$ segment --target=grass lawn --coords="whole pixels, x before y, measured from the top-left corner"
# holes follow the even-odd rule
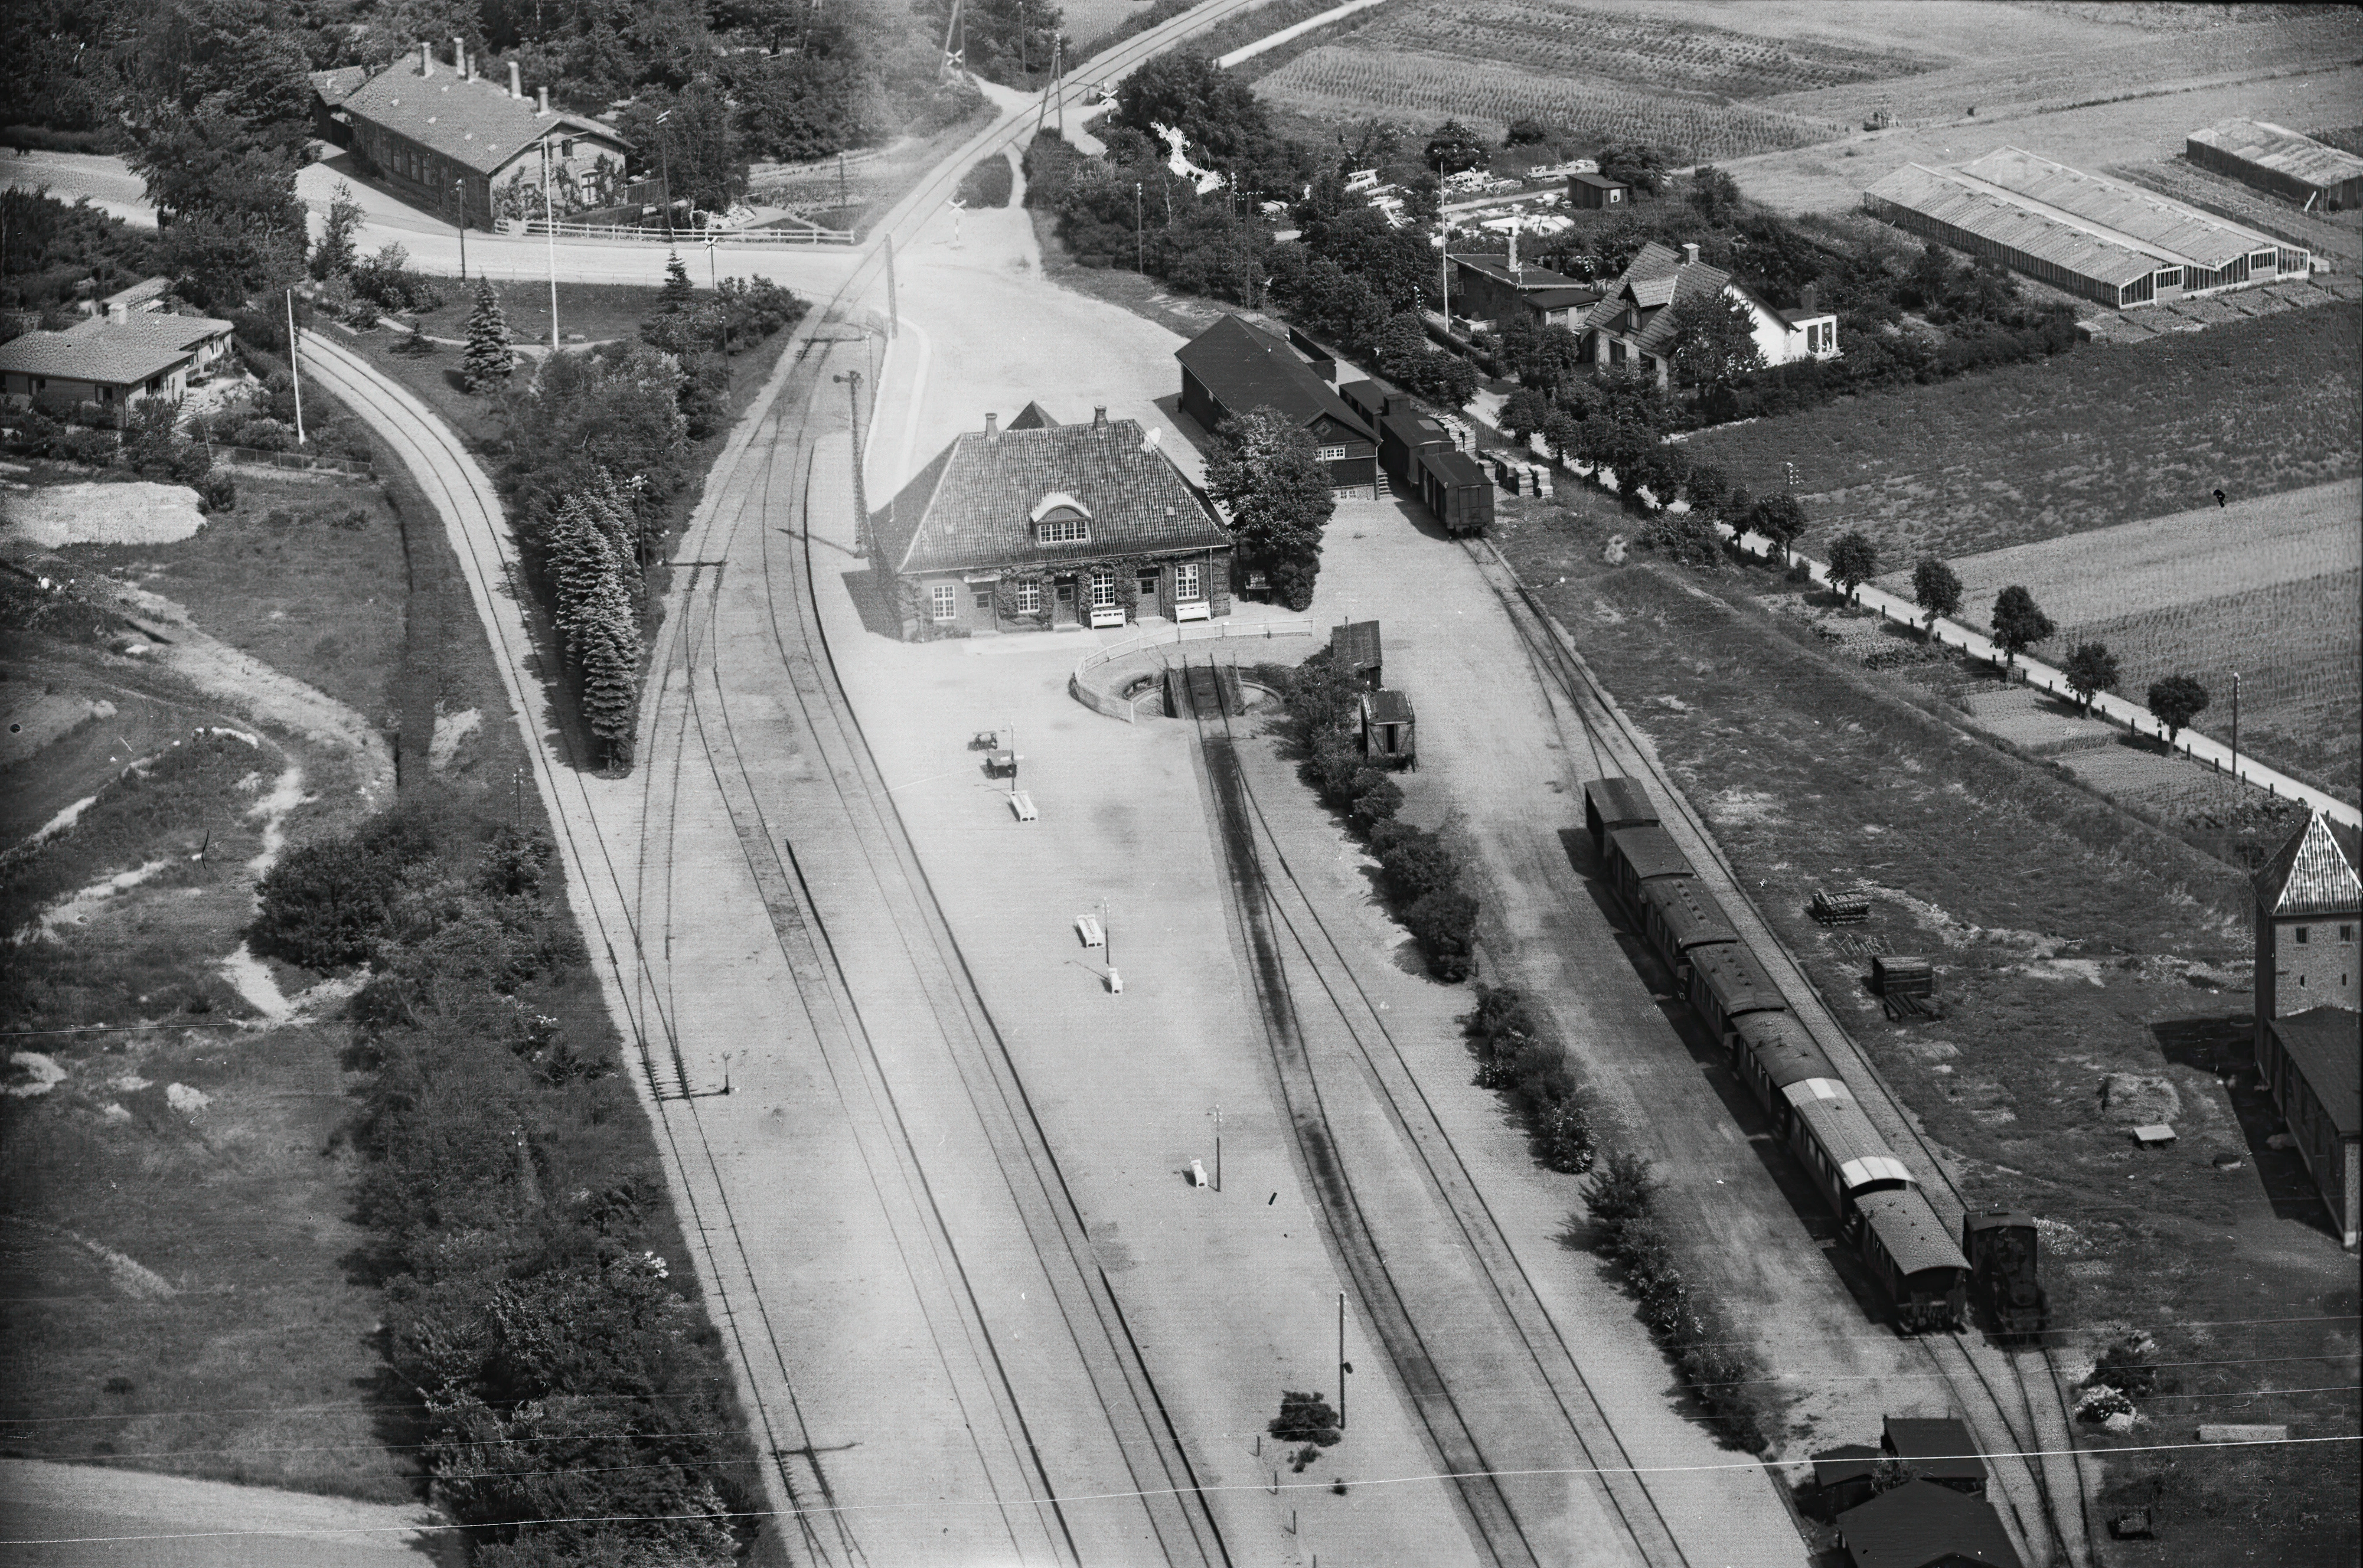
[[[1799,494],[1814,524],[1802,547],[1817,554],[1837,532],[1857,527],[1872,536],[1889,563],[1908,563],[1927,553],[1958,557],[2202,506],[2218,485],[2237,500],[2354,476],[2363,437],[2363,307],[2337,303],[2128,345],[2089,345],[2050,360],[1842,400],[1805,413],[1704,432],[1686,443],[1691,457],[1722,465],[1735,480],[1759,492],[1780,489],[1784,460],[1800,469]]]
[[[2193,1419],[2287,1421],[2299,1435],[2356,1430],[2353,1392],[2284,1392],[2352,1384],[2355,1324],[2253,1322],[2356,1311],[2355,1275],[2302,1170],[2265,1141],[2273,1125],[2248,1077],[2228,1091],[2218,1076],[2245,1061],[2248,972],[2245,887],[2235,870],[2135,821],[2047,767],[2010,755],[1967,732],[1942,699],[1837,661],[1754,604],[1769,573],[1682,574],[1655,564],[1605,565],[1606,536],[1634,525],[1605,499],[1574,491],[1569,503],[1506,506],[1496,537],[1703,812],[1775,928],[1934,1138],[1957,1154],[1969,1199],[2031,1207],[2044,1219],[2054,1320],[2076,1331],[2067,1359],[2089,1357],[2113,1325],[2149,1327],[2177,1368],[2136,1441],[2187,1441]],[[2129,1455],[2112,1477],[2159,1477],[2158,1511],[2180,1562],[2297,1562],[2354,1532],[2353,1455],[2327,1444],[2267,1458],[2180,1454],[2171,1469]],[[1936,959],[1944,1013],[1936,1021],[1891,1023],[1867,991],[1865,941]],[[1866,890],[1875,911],[1868,928],[1829,932],[1804,912],[1814,886]],[[2180,1139],[2168,1153],[2137,1151],[2125,1130],[2135,1121],[2172,1122]],[[2276,1507],[2256,1507],[2254,1464],[2275,1470]]]
[[[205,526],[189,539],[163,545],[65,547],[59,554],[183,604],[200,626],[223,641],[343,701],[379,724],[388,723],[391,689],[402,640],[406,569],[399,527],[376,482],[327,476],[266,476],[243,468],[236,474],[237,507],[207,517]]]
[[[653,312],[660,289],[646,285],[560,282],[558,286],[558,319],[562,335],[582,334],[589,342],[637,337],[642,321]],[[508,280],[493,282],[514,342],[546,345],[549,341],[551,292],[548,281]],[[476,282],[437,280],[445,295],[443,305],[420,318],[427,335],[464,340],[475,300]],[[685,245],[681,254],[695,285],[704,288],[693,247]],[[399,337],[407,328],[388,326],[374,336]]]

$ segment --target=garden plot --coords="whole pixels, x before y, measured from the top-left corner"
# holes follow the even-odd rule
[[[2073,626],[2133,616],[2354,570],[2363,564],[2363,481],[2346,480],[2215,506],[1958,558],[1950,563],[1964,585],[1961,624],[1982,628],[1990,621],[1993,599],[2005,585],[2024,585],[2058,626]],[[1909,597],[1911,569],[1901,567],[1879,580],[1878,586]]]

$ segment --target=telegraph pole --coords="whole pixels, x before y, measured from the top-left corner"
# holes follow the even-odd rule
[[[1337,1358],[1339,1399],[1337,1404],[1338,1426],[1342,1432],[1347,1424],[1347,1400],[1346,1379],[1353,1368],[1345,1356],[1346,1294],[1340,1291],[1337,1297]]]
[[[1143,188],[1141,182],[1136,181],[1136,215],[1137,258],[1136,271],[1145,274],[1145,232],[1142,202]]]
[[[288,353],[294,405],[296,432],[299,447],[305,444],[304,425],[301,404],[300,371],[297,366],[297,345],[295,322],[293,311],[293,287],[286,291],[286,300],[289,340]]]
[[[558,290],[555,268],[555,221],[548,132],[545,132],[540,143],[544,173],[546,232],[550,299],[550,344],[553,354],[559,350],[560,343],[558,307]]]
[[[2239,700],[2240,676],[2236,671],[2232,674],[2232,704],[2231,736],[2232,770],[2235,780],[2238,779],[2239,734]]]
[[[1223,1169],[1221,1123],[1221,1109],[1217,1104],[1212,1110],[1215,1131],[1215,1171],[1214,1190],[1219,1194],[1223,1187]]]

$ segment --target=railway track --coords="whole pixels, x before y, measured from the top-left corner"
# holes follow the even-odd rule
[[[2089,1489],[2066,1398],[2048,1349],[2006,1352],[1980,1337],[1921,1336],[1923,1351],[1951,1389],[1985,1450],[2034,1456],[1991,1462],[2005,1483],[2003,1500],[2034,1562],[2087,1568],[2092,1564]],[[1543,611],[1486,541],[1461,541],[1514,624],[1540,679],[1559,691],[1581,729],[1584,743],[1599,773],[1627,773],[1650,778],[1681,821],[1666,825],[1692,840],[1694,864],[1715,867],[1725,885],[1719,891],[1735,918],[1754,925],[1749,943],[1776,973],[1787,972],[1786,991],[1821,1000],[1817,988],[1776,938],[1705,824],[1591,674],[1560,641]],[[1908,1145],[1920,1155],[1914,1165],[1935,1181],[1929,1196],[1948,1225],[1958,1227],[1966,1205],[1953,1174],[1888,1083],[1848,1033],[1831,1021],[1826,1005],[1795,1010],[1827,1054],[1846,1066],[1848,1082],[1892,1146]],[[2040,1357],[2040,1376],[2027,1363]]]
[[[1485,1380],[1488,1393],[1502,1393],[1505,1376],[1527,1419],[1541,1409],[1571,1443],[1627,1562],[1669,1568],[1687,1563],[1643,1474],[1636,1470],[1453,1142],[1297,875],[1240,766],[1229,716],[1217,698],[1209,715],[1202,698],[1220,688],[1206,680],[1191,711],[1259,1009],[1300,1155],[1339,1256],[1447,1473],[1453,1474],[1468,1523],[1492,1562],[1507,1565],[1561,1561],[1522,1511],[1553,1504],[1498,1474],[1505,1405],[1473,1409],[1455,1390],[1455,1375],[1481,1325],[1465,1309],[1448,1325],[1434,1320],[1435,1299],[1407,1286],[1387,1262],[1386,1236],[1403,1234],[1399,1216],[1379,1214],[1354,1178],[1349,1152],[1381,1162],[1409,1155],[1449,1238],[1471,1264],[1482,1294],[1476,1305],[1497,1346]],[[1374,1095],[1392,1137],[1375,1149],[1335,1111],[1337,1096]],[[1456,1345],[1440,1348],[1436,1335],[1448,1330]]]

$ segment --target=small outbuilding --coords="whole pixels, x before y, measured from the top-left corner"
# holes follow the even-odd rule
[[[1839,1515],[1836,1523],[1847,1568],[2023,1568],[2023,1562],[1991,1503],[1915,1478]]]
[[[1407,696],[1399,690],[1378,690],[1366,692],[1360,700],[1359,721],[1363,753],[1374,766],[1417,768],[1415,723],[1413,707]]]
[[[1971,1496],[1984,1496],[1989,1472],[1975,1440],[1964,1422],[1957,1418],[1890,1418],[1884,1419],[1881,1440],[1882,1451],[1905,1463],[1918,1477]]]
[[[1813,1463],[1822,1517],[1830,1518],[1872,1500],[1875,1471],[1885,1455],[1879,1449],[1860,1444],[1845,1444],[1814,1456]]]
[[[2334,212],[2363,205],[2363,158],[2272,123],[2235,118],[2188,133],[2185,156],[2193,163],[2307,206]]]
[[[1567,194],[1570,206],[1586,209],[1622,208],[1630,203],[1630,185],[1595,172],[1580,171],[1568,176]]]
[[[1377,690],[1383,683],[1383,666],[1380,622],[1341,622],[1331,629],[1329,650],[1333,666],[1352,678],[1366,690]]]

